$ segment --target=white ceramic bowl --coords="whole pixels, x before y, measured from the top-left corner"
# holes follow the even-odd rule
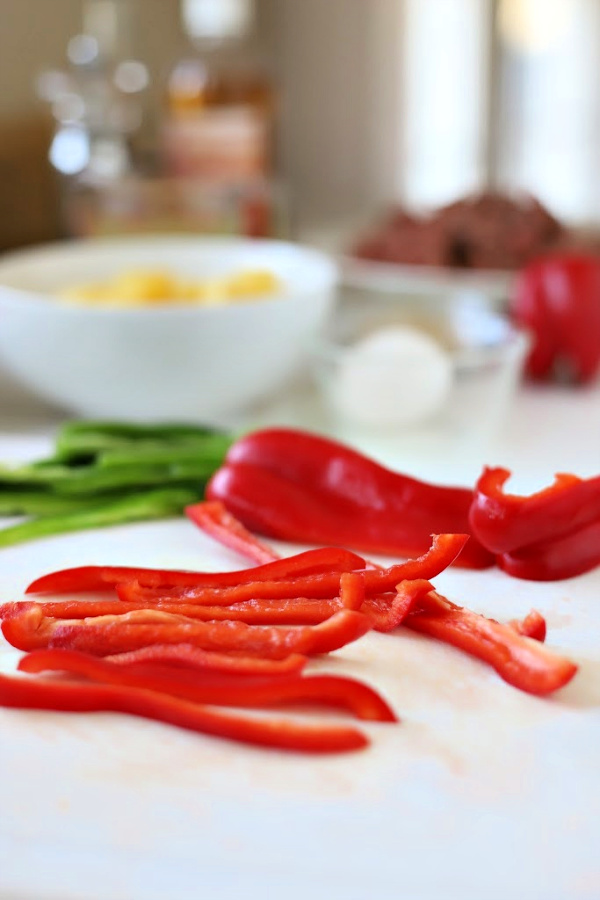
[[[280,241],[184,236],[150,236],[66,242],[6,255],[0,260],[0,360],[10,375],[44,399],[79,416],[147,420],[201,420],[209,422],[241,410],[277,390],[303,365],[309,343],[322,331],[334,306],[337,269],[329,257],[317,251]],[[126,270],[140,268],[165,269],[179,276],[195,278],[227,274],[244,269],[270,269],[283,283],[283,294],[215,307],[172,305],[150,308],[86,307],[66,304],[55,297],[67,285],[103,280]]]

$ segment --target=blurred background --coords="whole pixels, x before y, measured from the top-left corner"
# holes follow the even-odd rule
[[[588,388],[600,372],[600,0],[108,0],[0,0],[0,296],[2,307],[0,394],[20,412],[11,379],[50,403],[57,414],[130,418],[152,413],[238,427],[280,422],[318,430],[383,454],[372,435],[385,433],[413,467],[448,458],[471,451],[478,466],[511,412],[529,426],[527,380],[556,385],[549,417],[563,398],[573,408],[574,387]],[[209,239],[216,235],[283,239],[288,250],[233,247],[217,255]],[[113,302],[140,306],[130,335],[118,310],[97,317],[98,308]],[[36,247],[55,240],[106,237],[117,238],[107,261],[95,241],[63,240],[47,255]],[[546,255],[563,256],[558,269],[538,276],[528,265]],[[237,302],[268,295],[297,298],[276,309]],[[187,327],[175,308],[193,288],[198,302]],[[174,302],[172,338],[164,340],[166,309],[155,316],[153,306]],[[272,334],[252,361],[250,335],[266,334],[263,313]],[[327,255],[327,261],[288,254],[309,245]],[[23,304],[22,291],[43,301],[53,294],[61,303]],[[63,301],[80,289],[78,313],[66,311]],[[289,390],[292,367],[307,400]],[[7,251],[34,248],[21,264]],[[567,258],[574,248],[587,259],[573,266]],[[246,391],[262,369],[265,385]],[[218,375],[216,357],[234,362]],[[215,338],[206,323],[220,316]],[[227,404],[219,392],[231,381]],[[71,375],[76,348],[78,380]]]
[[[62,236],[163,227],[285,233],[333,227],[398,203],[413,209],[432,209],[483,189],[530,192],[560,221],[579,226],[595,225],[600,215],[600,85],[597,48],[600,40],[600,4],[595,0],[335,0],[73,0],[0,0],[0,250]],[[237,157],[224,160],[222,148],[234,135]],[[225,189],[234,179],[237,186],[235,205]],[[192,183],[206,186],[194,203]],[[240,175],[244,175],[244,204],[240,199]],[[219,188],[209,200],[207,182]]]

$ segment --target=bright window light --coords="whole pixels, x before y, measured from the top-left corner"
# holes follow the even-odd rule
[[[404,144],[400,169],[401,192],[410,206],[423,207],[440,205],[480,186],[485,170],[485,130],[487,91],[487,63],[490,5],[488,0],[405,0],[404,54],[405,58],[404,121],[402,125]]]

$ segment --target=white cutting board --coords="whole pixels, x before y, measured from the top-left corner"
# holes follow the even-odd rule
[[[319,669],[358,676],[380,690],[402,718],[401,725],[361,725],[373,741],[367,751],[322,758],[255,749],[149,722],[110,714],[80,715],[0,710],[0,897],[22,900],[163,900],[194,898],[350,900],[598,900],[600,893],[600,572],[553,584],[522,583],[496,571],[482,573],[450,570],[434,581],[452,600],[502,620],[524,615],[534,606],[548,618],[548,644],[574,657],[582,667],[574,682],[550,700],[532,698],[503,683],[490,669],[455,650],[409,632],[367,636],[318,664]],[[48,570],[88,563],[220,569],[240,568],[242,561],[183,520],[138,525],[59,537],[0,552],[0,600],[21,599],[27,582]],[[43,445],[17,440],[2,447],[4,458],[37,453]],[[13,670],[19,655],[0,642],[0,668]]]

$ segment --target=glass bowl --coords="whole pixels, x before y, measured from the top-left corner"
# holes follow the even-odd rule
[[[322,429],[358,446],[387,448],[388,453],[425,461],[455,454],[482,460],[505,426],[521,378],[529,342],[528,336],[477,296],[466,294],[455,296],[442,305],[437,298],[366,297],[358,294],[344,304],[343,313],[334,320],[325,336],[313,348],[311,373],[322,401]]]

